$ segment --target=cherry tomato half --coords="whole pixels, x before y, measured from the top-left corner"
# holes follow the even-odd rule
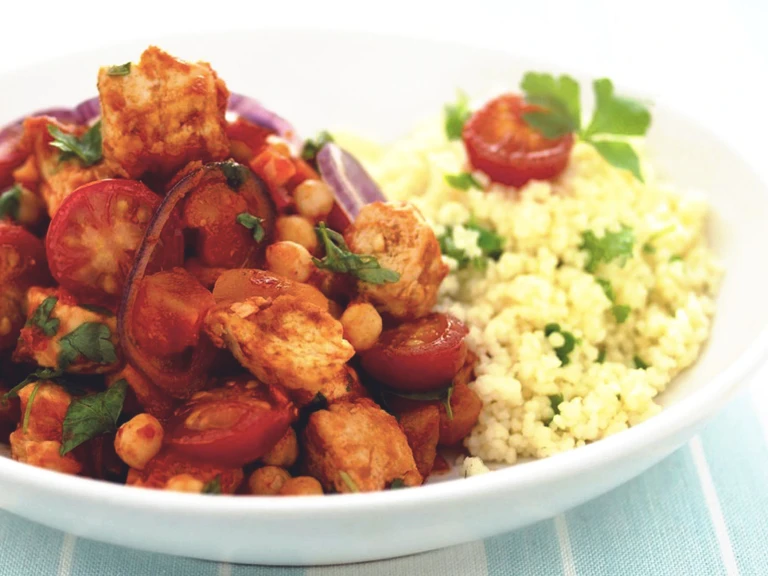
[[[46,246],[51,273],[60,284],[86,303],[114,305],[118,302],[138,248],[153,214],[160,204],[160,198],[140,182],[129,180],[112,180],[108,179],[87,184],[74,191],[62,204],[52,221],[47,235]],[[184,248],[179,219],[174,216],[174,222],[165,228],[149,266],[151,272],[182,265]]]
[[[326,310],[328,309],[329,301],[318,289],[310,285],[299,283],[263,270],[253,269],[234,269],[224,272],[218,279],[213,290],[213,295],[216,302],[233,301],[240,301],[250,297],[258,297],[273,299],[283,295],[292,295],[315,304]]]
[[[198,393],[186,404],[177,410],[167,427],[166,442],[169,448],[188,457],[227,466],[241,466],[262,457],[281,439],[297,416],[297,410],[287,397],[279,388],[261,383],[255,380],[229,381],[224,387]]]
[[[447,387],[464,364],[467,353],[465,339],[467,328],[455,317],[440,313],[433,313],[418,320],[402,324],[395,328],[385,330],[373,348],[361,354],[362,366],[371,376],[392,389],[405,392],[425,392]]]
[[[46,263],[45,247],[42,241],[20,226],[0,221],[0,286],[4,288],[12,285],[24,291],[31,285],[45,285],[51,280]]]
[[[505,94],[492,100],[473,114],[464,126],[462,135],[471,166],[487,174],[493,182],[518,187],[533,179],[545,180],[554,178],[566,168],[573,142],[573,136],[569,134],[556,139],[547,139],[525,123],[522,115],[541,109],[528,103],[519,95]]]

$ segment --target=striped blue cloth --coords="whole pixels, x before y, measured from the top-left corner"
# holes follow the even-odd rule
[[[673,575],[677,576],[748,575],[768,574],[768,456],[765,402],[768,396],[754,392],[740,396],[698,436],[680,450],[643,475],[611,493],[551,520],[513,533],[449,549],[394,560],[350,566],[311,568],[279,568],[222,564],[136,551],[80,539],[37,525],[0,510],[0,574],[18,576],[136,576],[378,576],[397,574],[484,576],[578,576]]]

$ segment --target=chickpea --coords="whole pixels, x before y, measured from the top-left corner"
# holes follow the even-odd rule
[[[279,492],[279,495],[284,496],[302,496],[323,495],[323,490],[321,484],[314,478],[307,476],[302,476],[288,479],[283,485]]]
[[[266,257],[268,269],[272,272],[298,282],[303,283],[309,279],[314,267],[310,253],[302,246],[296,243],[287,241],[283,241],[274,243],[267,248]]]
[[[179,492],[196,493],[201,493],[204,487],[204,483],[200,480],[188,474],[180,474],[169,478],[164,489]]]
[[[261,459],[264,464],[272,466],[278,466],[287,468],[293,465],[296,461],[298,457],[298,443],[295,431],[290,427],[286,433]]]
[[[311,253],[316,252],[318,245],[318,239],[312,222],[301,216],[292,215],[278,218],[275,227],[277,241],[290,241],[301,245]]]
[[[248,483],[250,493],[254,495],[269,496],[274,496],[278,494],[285,484],[291,477],[289,473],[284,469],[276,466],[265,466],[254,471],[249,478]]]
[[[353,348],[357,351],[363,351],[372,348],[376,343],[382,332],[382,319],[378,312],[371,304],[363,302],[356,302],[350,304],[341,316],[341,321],[344,332],[344,338],[352,344]]]
[[[121,459],[132,468],[142,470],[150,460],[156,456],[162,446],[164,432],[161,423],[153,416],[142,412],[121,426],[115,437],[114,445],[116,452]]]
[[[312,220],[320,220],[325,218],[332,210],[334,203],[334,195],[330,188],[326,183],[319,180],[309,179],[303,182],[294,190],[293,194],[298,212],[303,216]]]

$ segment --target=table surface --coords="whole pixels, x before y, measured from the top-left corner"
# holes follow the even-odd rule
[[[0,73],[52,57],[137,38],[153,41],[162,35],[237,28],[286,27],[348,29],[454,39],[556,62],[564,69],[584,62],[620,83],[623,78],[703,117],[730,141],[739,143],[745,157],[765,173],[767,115],[763,109],[768,87],[768,4],[762,0],[630,1],[611,0],[512,2],[489,0],[429,2],[390,0],[383,5],[334,0],[275,3],[229,2],[226,10],[213,10],[210,3],[188,1],[182,4],[134,0],[130,5],[88,1],[44,4],[31,15],[28,2],[3,6],[3,22],[20,22],[19,26],[6,26],[0,38],[0,53],[14,55],[0,59]],[[0,575],[235,575],[336,575],[423,574],[504,575],[745,574],[768,574],[763,561],[768,538],[768,371],[763,371],[719,417],[685,447],[637,479],[599,499],[547,522],[490,540],[407,558],[352,567],[293,569],[233,566],[138,552],[77,539],[0,511]]]

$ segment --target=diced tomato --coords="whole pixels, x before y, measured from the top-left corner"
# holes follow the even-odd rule
[[[291,295],[306,301],[311,302],[327,310],[329,306],[329,300],[316,288],[310,285],[299,283],[263,270],[253,269],[238,269],[224,272],[217,281],[213,290],[213,296],[217,303],[225,301],[240,301],[250,297],[260,297],[268,299],[273,299],[283,295]]]
[[[537,106],[528,103],[519,95],[505,94],[490,101],[471,116],[464,126],[462,135],[471,166],[487,174],[493,182],[518,187],[533,179],[542,180],[553,179],[566,168],[573,142],[573,136],[569,134],[555,139],[547,139],[530,127],[523,119],[524,114],[540,110]]]
[[[373,378],[395,390],[406,392],[426,392],[448,387],[465,362],[467,351],[465,340],[467,329],[459,320],[452,316],[440,313],[434,313],[420,319],[384,331],[373,348],[361,354],[362,366]]]
[[[46,239],[47,254],[53,277],[83,302],[113,306],[117,304],[148,224],[160,203],[160,198],[140,182],[129,180],[108,180],[87,184],[79,188],[64,201],[52,221]],[[173,220],[160,237],[148,270],[152,272],[182,265],[184,248],[180,221],[173,215]]]
[[[225,466],[242,466],[263,456],[281,439],[297,416],[297,410],[282,390],[253,380],[229,381],[224,387],[198,393],[185,405],[178,410],[167,426],[166,443],[173,450],[190,458]]]
[[[272,198],[279,212],[285,211],[292,205],[293,201],[285,186],[296,173],[296,167],[288,152],[274,146],[267,146],[255,157],[249,163],[250,168],[267,183]]]
[[[275,133],[272,130],[252,123],[239,116],[234,122],[228,123],[226,131],[230,142],[230,149],[232,157],[239,163],[247,165],[254,156],[260,152],[263,147],[267,145],[267,138]]]

